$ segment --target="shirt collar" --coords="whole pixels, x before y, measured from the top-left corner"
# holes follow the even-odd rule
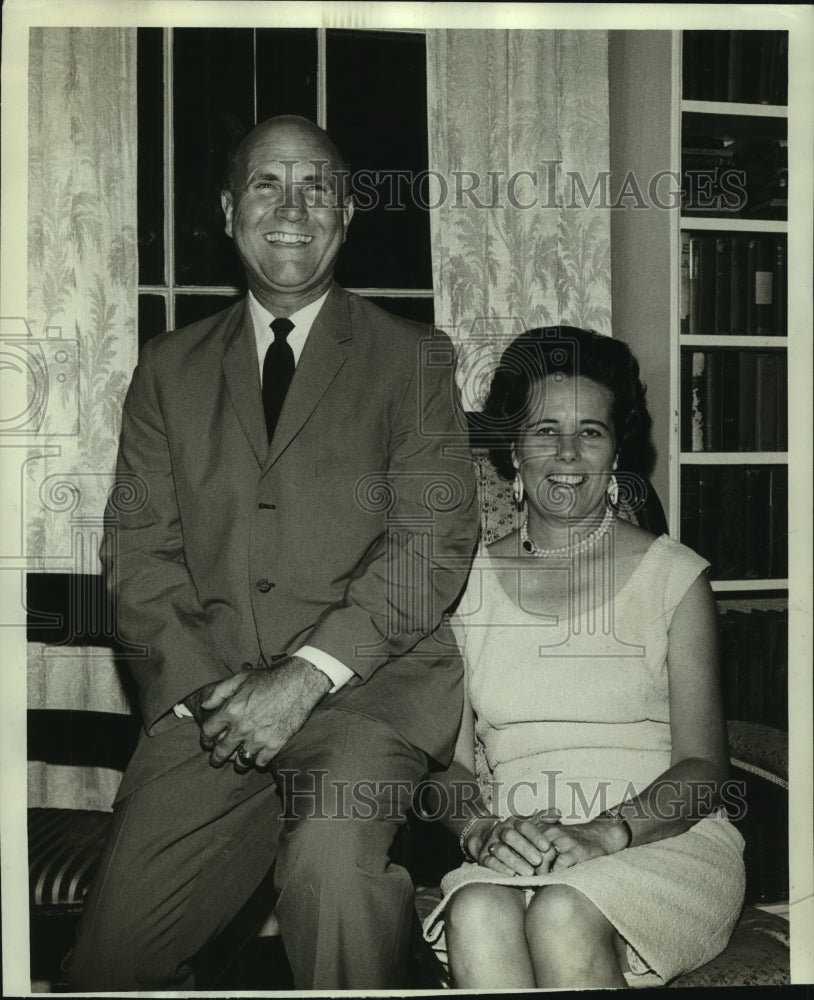
[[[289,318],[295,327],[287,339],[297,359],[314,322],[329,293],[330,289],[319,298],[291,314]],[[259,358],[264,357],[266,348],[273,338],[270,328],[271,321],[275,318],[274,314],[265,309],[249,290],[248,295],[249,310],[253,323]]]

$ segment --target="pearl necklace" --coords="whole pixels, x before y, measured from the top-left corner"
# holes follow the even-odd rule
[[[585,550],[608,533],[615,519],[615,513],[612,508],[608,507],[602,521],[598,527],[578,543],[555,548],[539,549],[529,537],[527,528],[528,518],[527,512],[521,525],[520,532],[522,546],[525,552],[537,558],[554,558],[564,556],[573,556]]]

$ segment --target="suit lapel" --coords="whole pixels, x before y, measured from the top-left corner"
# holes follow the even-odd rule
[[[312,326],[295,370],[264,466],[264,472],[268,470],[291,443],[310,416],[346,361],[352,337],[349,302],[345,293],[334,284]]]
[[[262,399],[257,351],[247,301],[244,300],[242,309],[236,311],[230,319],[225,336],[226,343],[222,366],[229,394],[239,421],[260,467],[262,467],[267,457],[268,445]]]

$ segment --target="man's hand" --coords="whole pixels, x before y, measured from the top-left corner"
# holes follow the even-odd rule
[[[215,767],[223,766],[242,745],[246,755],[252,757],[254,766],[260,768],[267,766],[279,750],[304,724],[314,707],[331,688],[331,680],[309,661],[293,656],[283,666],[270,670],[244,670],[213,685],[200,704],[207,714],[201,726],[201,746],[210,752],[210,763]],[[236,770],[244,770],[248,768],[235,761]]]
[[[212,682],[193,692],[184,699],[183,703],[191,713],[196,723],[201,727],[210,713],[205,710],[202,704],[215,690],[221,682]],[[251,666],[249,663],[244,663],[242,672],[237,676],[242,676],[243,672]]]

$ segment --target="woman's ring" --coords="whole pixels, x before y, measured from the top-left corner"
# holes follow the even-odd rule
[[[557,843],[551,842],[549,842],[549,849],[554,851],[555,855],[559,855],[559,849],[556,844]]]
[[[497,842],[492,842],[488,847],[487,852],[488,850],[489,855],[494,856],[496,849],[498,845]]]
[[[256,754],[248,753],[245,749],[244,745],[241,743],[237,749],[237,756],[240,763],[245,764],[250,764],[254,761]]]

